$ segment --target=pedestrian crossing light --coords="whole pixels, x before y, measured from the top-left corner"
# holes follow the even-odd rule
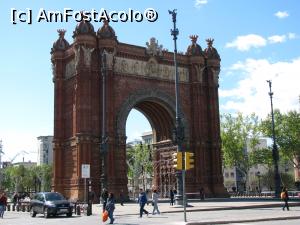
[[[185,169],[188,170],[194,168],[194,153],[190,152],[186,152],[185,155]]]
[[[178,170],[182,170],[182,152],[176,152],[172,154],[173,156],[173,158],[174,168]]]

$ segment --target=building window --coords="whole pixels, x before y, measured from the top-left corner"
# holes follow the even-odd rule
[[[233,179],[234,176],[234,172],[231,172],[230,174]]]

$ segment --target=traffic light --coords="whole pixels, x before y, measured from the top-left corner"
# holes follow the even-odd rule
[[[188,170],[194,168],[194,153],[189,152],[185,152],[185,170]]]
[[[183,169],[182,166],[182,152],[176,152],[172,154],[173,156],[174,168],[178,170],[182,170]]]

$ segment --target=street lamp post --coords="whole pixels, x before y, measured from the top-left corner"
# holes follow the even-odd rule
[[[185,156],[182,147],[183,142],[184,138],[184,128],[181,119],[181,117],[179,109],[180,102],[179,101],[179,79],[178,75],[177,58],[176,60],[177,54],[177,35],[179,34],[179,30],[176,27],[176,15],[177,17],[176,9],[172,10],[174,11],[169,10],[169,14],[173,15],[172,16],[173,25],[173,29],[171,29],[171,36],[173,36],[174,44],[174,56],[175,78],[175,91],[176,111],[175,132],[175,139],[177,146],[177,152],[182,152],[182,170],[180,170],[176,172],[177,178],[177,183],[178,191],[176,196],[175,197],[175,203],[178,207],[183,205],[185,211],[186,204],[185,201],[185,164],[184,160]],[[184,219],[186,222],[186,214],[184,214]]]
[[[258,172],[257,170],[256,175],[258,179],[258,193],[260,196],[261,190],[261,186],[260,181],[261,175],[259,170]]]
[[[102,163],[101,166],[101,172],[100,183],[101,181],[100,188],[102,184],[102,189],[107,189],[107,152],[108,148],[107,144],[108,138],[106,134],[106,73],[107,69],[106,62],[106,54],[105,49],[102,53],[102,65],[101,69],[102,79],[102,135],[100,147],[100,159]],[[101,188],[100,189],[100,194],[101,192]]]
[[[271,104],[271,108],[272,126],[272,134],[273,142],[272,155],[274,163],[274,172],[275,190],[275,197],[279,198],[280,194],[280,179],[278,165],[279,156],[277,147],[276,143],[275,128],[274,117],[273,106],[273,102],[272,98],[273,98],[272,86],[272,82],[271,80],[267,80],[267,81],[269,85],[269,89],[270,89],[269,93]]]

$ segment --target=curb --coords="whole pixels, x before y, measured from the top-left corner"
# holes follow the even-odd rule
[[[241,206],[222,207],[218,207],[212,208],[214,207],[206,208],[196,208],[190,207],[186,209],[186,212],[194,212],[209,211],[213,211],[232,210],[241,210],[245,209],[262,208],[269,208],[282,207],[283,203],[273,203],[275,204],[269,204],[267,205],[263,204],[259,205]],[[183,212],[183,208],[179,208],[181,209],[169,211],[165,211],[161,210],[161,213],[178,213]],[[300,202],[289,202],[289,206],[291,207],[296,206],[300,206]],[[138,215],[138,213],[128,213],[125,215]],[[116,214],[114,215],[118,215],[120,214]]]
[[[241,206],[221,207],[213,208],[212,207],[210,208],[197,209],[197,208],[192,209],[191,207],[190,209],[188,208],[187,207],[186,212],[201,211],[210,211],[233,210],[240,210],[244,209],[261,208],[269,208],[282,207],[283,203],[273,203],[275,204],[263,205],[259,205]],[[162,211],[162,213],[174,213],[183,212],[183,209],[179,210],[169,211]],[[300,202],[289,202],[289,206],[300,206]]]

